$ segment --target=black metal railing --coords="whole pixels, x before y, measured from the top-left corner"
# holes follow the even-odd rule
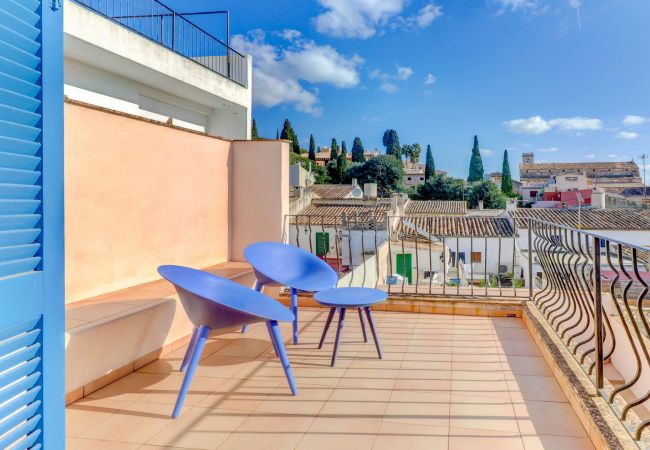
[[[479,218],[396,216],[373,212],[368,214],[315,215],[299,214],[285,216],[284,241],[307,250],[328,262],[339,273],[340,285],[353,285],[379,288],[393,294],[428,296],[498,297],[530,298],[524,271],[526,262],[521,259],[515,229],[506,227],[501,233],[471,233],[481,227],[471,227]],[[463,235],[445,233],[436,228],[437,222],[446,219],[451,221],[462,220],[468,227]]]
[[[530,219],[529,226],[533,251],[542,277],[540,290],[533,294],[533,302],[592,380],[605,399],[613,408],[637,441],[648,437],[650,397],[650,339],[648,286],[650,282],[650,249],[556,224]],[[612,376],[605,376],[607,365],[611,365]]]
[[[248,87],[248,62],[246,57],[233,49],[223,42],[194,23],[186,19],[183,14],[177,12],[165,6],[157,0],[72,0],[88,8],[102,16],[124,26],[132,31],[169,49],[178,54],[190,59],[216,73],[228,78],[241,86]]]

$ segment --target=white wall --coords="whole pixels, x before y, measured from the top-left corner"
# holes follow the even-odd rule
[[[204,67],[97,14],[70,1],[66,0],[64,21],[65,71],[66,94],[73,99],[120,111],[157,119],[173,117],[177,125],[199,130],[230,139],[250,139],[252,99],[252,86],[244,87]],[[252,79],[252,61],[247,57],[248,79]],[[151,117],[152,113],[160,116]]]

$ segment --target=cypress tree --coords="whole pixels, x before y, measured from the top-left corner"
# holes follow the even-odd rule
[[[347,165],[346,154],[342,152],[338,157],[337,159],[337,163],[338,183],[342,183],[345,177],[345,174],[347,170]]]
[[[332,138],[331,145],[330,157],[330,161],[337,161],[339,155],[338,150],[338,146],[337,142],[335,138]]]
[[[258,140],[259,138],[259,136],[256,121],[254,117],[252,121],[251,138],[253,140]]]
[[[401,148],[398,136],[397,131],[393,129],[385,130],[382,141],[384,146],[386,147],[386,155],[392,155],[401,161]]]
[[[279,131],[277,128],[276,131],[276,139],[277,141],[280,137],[279,135]]]
[[[435,165],[432,153],[431,146],[427,145],[426,159],[425,170],[425,181],[428,181],[431,177],[435,175]]]
[[[287,140],[292,142],[292,151],[297,154],[300,154],[300,148],[297,135],[293,129],[291,124],[289,120],[285,119],[283,126],[282,132],[280,136],[281,139]]]
[[[353,144],[352,151],[352,161],[355,162],[362,163],[366,161],[365,154],[365,150],[362,143],[361,139],[359,137],[355,137]]]
[[[509,164],[508,153],[507,148],[504,152],[503,160],[502,171],[501,192],[505,195],[509,197],[513,197],[515,196],[511,174]]]
[[[468,182],[472,182],[479,181],[483,180],[484,176],[484,171],[479,145],[478,138],[475,134],[474,139],[474,146],[473,146],[469,169]]]
[[[309,150],[309,156],[308,154],[309,159],[315,161],[316,159],[315,154],[316,150],[315,145],[315,141],[313,135],[313,134],[310,135]]]
[[[347,162],[347,149],[346,142],[344,141],[342,141],[341,146],[341,154],[346,162]]]

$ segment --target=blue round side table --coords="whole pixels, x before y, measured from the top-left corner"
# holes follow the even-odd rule
[[[371,306],[384,302],[388,296],[386,292],[376,289],[356,287],[348,287],[344,288],[335,288],[322,291],[315,294],[314,297],[320,304],[331,308],[323,332],[318,349],[322,348],[325,339],[337,308],[339,311],[339,319],[331,365],[333,368],[335,365],[347,308],[353,308],[358,310],[360,320],[365,343],[367,340],[362,310],[365,311],[378,354],[381,360],[383,357],[377,334],[376,328],[371,311]]]

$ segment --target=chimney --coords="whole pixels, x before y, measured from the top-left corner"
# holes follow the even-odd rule
[[[478,208],[479,210],[483,210],[484,208],[484,202],[483,200],[479,200],[478,204]]]
[[[352,186],[358,186],[358,180],[356,178],[352,178],[351,182]]]
[[[364,193],[364,199],[376,199],[377,197],[377,184],[375,183],[367,183],[363,185]]]
[[[606,193],[604,192],[598,192],[594,191],[596,192],[592,192],[591,201],[591,207],[594,209],[606,209]]]

